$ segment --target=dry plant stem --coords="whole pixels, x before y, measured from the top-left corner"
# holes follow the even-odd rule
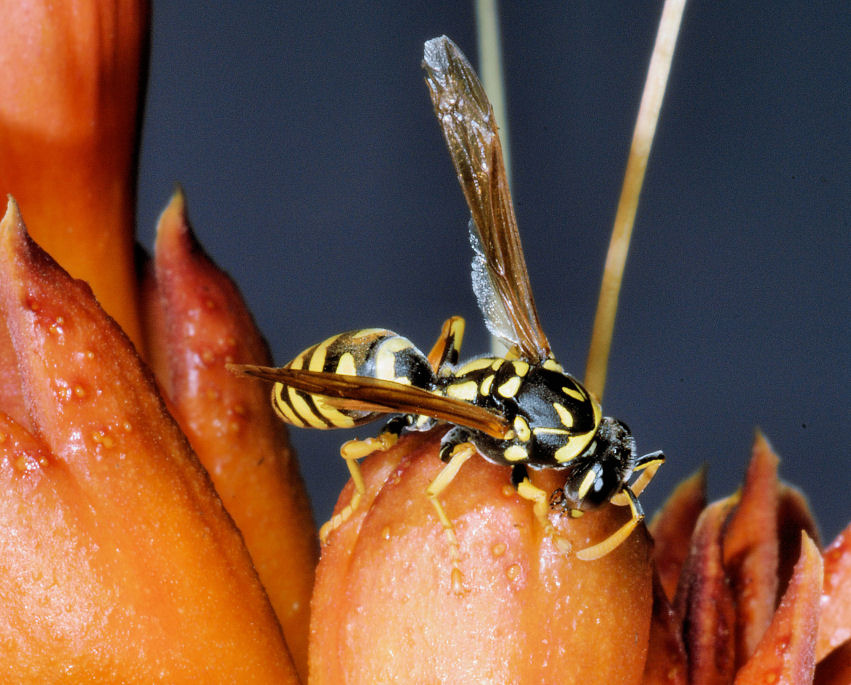
[[[499,132],[506,178],[511,186],[510,139],[507,111],[499,18],[498,0],[475,0],[480,77],[494,112],[494,117],[499,126]],[[491,335],[491,352],[497,356],[504,356],[508,350],[499,338]]]
[[[640,193],[670,69],[675,45],[686,0],[666,0],[663,10],[637,119],[605,267],[593,329],[585,377],[585,387],[601,401],[605,385],[610,347],[622,278]]]

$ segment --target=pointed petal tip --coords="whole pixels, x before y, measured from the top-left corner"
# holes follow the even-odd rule
[[[155,260],[159,259],[163,250],[170,251],[181,246],[190,247],[198,245],[189,222],[186,203],[186,198],[183,188],[177,184],[167,204],[161,213],[157,223],[155,245],[154,249],[155,255]]]
[[[8,193],[6,211],[0,223],[0,232],[5,233],[18,229],[19,231],[23,224],[18,205],[14,197]]]

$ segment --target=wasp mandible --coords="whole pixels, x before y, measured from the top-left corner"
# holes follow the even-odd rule
[[[433,105],[470,211],[469,231],[474,253],[472,268],[473,287],[488,329],[509,347],[506,356],[482,356],[458,365],[464,322],[459,316],[448,319],[428,356],[406,339],[386,329],[362,329],[339,334],[307,349],[283,368],[235,366],[235,370],[274,381],[271,400],[279,417],[291,425],[321,429],[354,427],[387,415],[395,414],[378,437],[347,442],[340,449],[352,476],[355,492],[350,503],[319,531],[323,540],[355,511],[365,488],[357,461],[371,452],[391,446],[403,431],[426,430],[441,422],[452,424],[441,440],[440,455],[446,464],[426,491],[447,534],[455,563],[459,555],[452,524],[438,498],[467,460],[477,454],[493,463],[512,467],[512,482],[520,496],[533,502],[534,514],[549,536],[560,541],[549,519],[550,494],[532,484],[527,469],[556,469],[564,473],[565,483],[557,497],[572,516],[610,502],[630,506],[631,519],[603,541],[576,552],[578,559],[599,559],[621,544],[645,517],[637,498],[665,458],[660,451],[638,457],[633,437],[624,423],[603,415],[598,401],[555,360],[548,340],[541,327],[532,294],[511,199],[498,131],[491,106],[473,69],[455,44],[444,36],[426,42],[423,65]],[[630,485],[634,473],[642,474]]]

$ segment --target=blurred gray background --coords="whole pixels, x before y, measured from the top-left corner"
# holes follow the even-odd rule
[[[669,459],[641,500],[652,513],[677,482],[707,462],[713,499],[732,491],[743,475],[755,426],[761,427],[782,457],[781,476],[805,488],[828,541],[851,519],[849,491],[849,218],[851,214],[851,48],[851,14],[846,3],[693,2],[686,13],[639,210],[614,339],[604,411],[629,423],[643,452],[663,448]],[[474,14],[468,2],[391,3],[155,2],[149,91],[143,137],[138,213],[141,241],[150,247],[156,219],[178,181],[186,188],[192,224],[211,256],[237,280],[281,365],[308,345],[350,328],[388,326],[428,350],[446,316],[459,313],[469,321],[464,350],[470,356],[487,351],[488,340],[469,285],[468,214],[436,122],[419,67],[424,40],[446,33],[477,63]],[[661,2],[603,2],[503,3],[502,22],[515,204],[540,316],[564,367],[582,376],[604,256]],[[347,473],[336,448],[353,433],[291,430],[319,523],[328,517]]]

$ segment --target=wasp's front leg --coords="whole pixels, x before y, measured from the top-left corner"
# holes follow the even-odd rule
[[[517,464],[512,471],[512,482],[519,496],[533,503],[533,512],[545,535],[551,538],[559,550],[566,554],[571,551],[572,545],[567,540],[560,536],[550,521],[549,516],[551,498],[546,491],[534,485],[529,478],[527,468],[522,464]]]

